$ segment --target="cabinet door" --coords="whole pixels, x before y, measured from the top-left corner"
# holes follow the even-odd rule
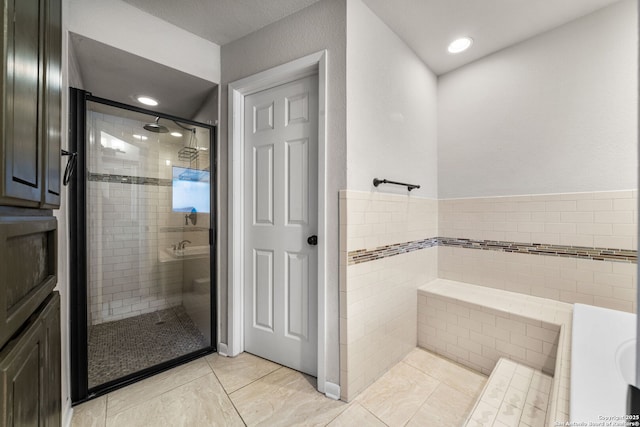
[[[45,182],[43,199],[45,203],[44,207],[57,208],[60,204],[61,178],[60,170],[61,128],[61,51],[62,43],[61,38],[62,34],[61,23],[61,0],[48,0],[46,8],[46,18],[44,59],[45,73],[44,104],[44,143],[46,159],[45,170]]]
[[[53,217],[5,217],[0,214],[0,348],[17,332],[32,314],[47,298],[55,286],[57,279],[56,275],[57,261],[57,220]]]
[[[40,0],[7,0],[4,20],[7,26],[6,37],[4,41],[6,66],[3,84],[5,93],[5,103],[4,107],[5,125],[3,140],[5,147],[3,196],[16,201],[11,204],[30,206],[31,204],[19,201],[28,201],[39,202],[42,195],[41,163],[42,159],[39,119],[40,119],[41,84],[43,71],[41,57],[42,48],[40,24],[41,20]]]
[[[31,323],[21,335],[9,343],[0,356],[0,373],[1,385],[0,392],[1,412],[0,425],[15,426],[36,427],[44,424],[41,418],[42,410],[42,399],[44,388],[43,374],[44,370],[44,338],[42,322],[36,321]]]
[[[61,423],[61,390],[60,386],[61,364],[59,293],[54,291],[40,310],[30,318],[24,330],[7,344],[0,353],[0,426],[20,426],[59,427]]]
[[[45,340],[44,399],[44,409],[43,418],[45,427],[60,427],[61,423],[61,342],[60,331],[61,327],[60,320],[60,298],[58,292],[54,292],[53,296],[43,311],[43,331]]]

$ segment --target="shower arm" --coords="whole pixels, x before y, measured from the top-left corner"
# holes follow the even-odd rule
[[[186,126],[185,126],[178,122],[174,120],[172,120],[175,124],[185,130],[187,130],[193,133],[194,134],[196,133],[196,129],[194,128],[190,128]]]

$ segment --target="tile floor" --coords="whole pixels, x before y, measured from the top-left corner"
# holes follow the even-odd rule
[[[294,425],[317,426],[460,426],[471,410],[487,379],[485,376],[417,347],[399,363],[350,403],[331,400],[315,390],[316,383],[314,378],[247,353],[232,358],[210,355],[75,407],[72,427],[151,426],[290,426]]]

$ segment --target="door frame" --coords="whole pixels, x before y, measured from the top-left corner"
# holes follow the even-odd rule
[[[325,394],[326,378],[326,214],[326,100],[327,51],[323,50],[290,62],[233,82],[228,85],[228,103],[229,173],[229,252],[229,273],[230,291],[228,295],[228,326],[227,345],[219,343],[220,352],[233,357],[244,351],[244,285],[244,199],[244,109],[246,96],[312,75],[318,74],[318,237],[318,301],[317,390]],[[330,384],[328,396],[338,398]]]

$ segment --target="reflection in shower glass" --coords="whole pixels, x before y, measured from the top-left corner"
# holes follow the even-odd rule
[[[144,128],[145,124],[156,122],[156,117],[93,102],[87,102],[87,183],[88,301],[89,389],[207,347],[211,346],[210,249],[209,242],[211,177],[209,160],[210,129],[160,118],[158,122],[170,131],[165,133],[152,132]],[[185,173],[176,185],[175,170]],[[183,209],[174,209],[178,203]]]

